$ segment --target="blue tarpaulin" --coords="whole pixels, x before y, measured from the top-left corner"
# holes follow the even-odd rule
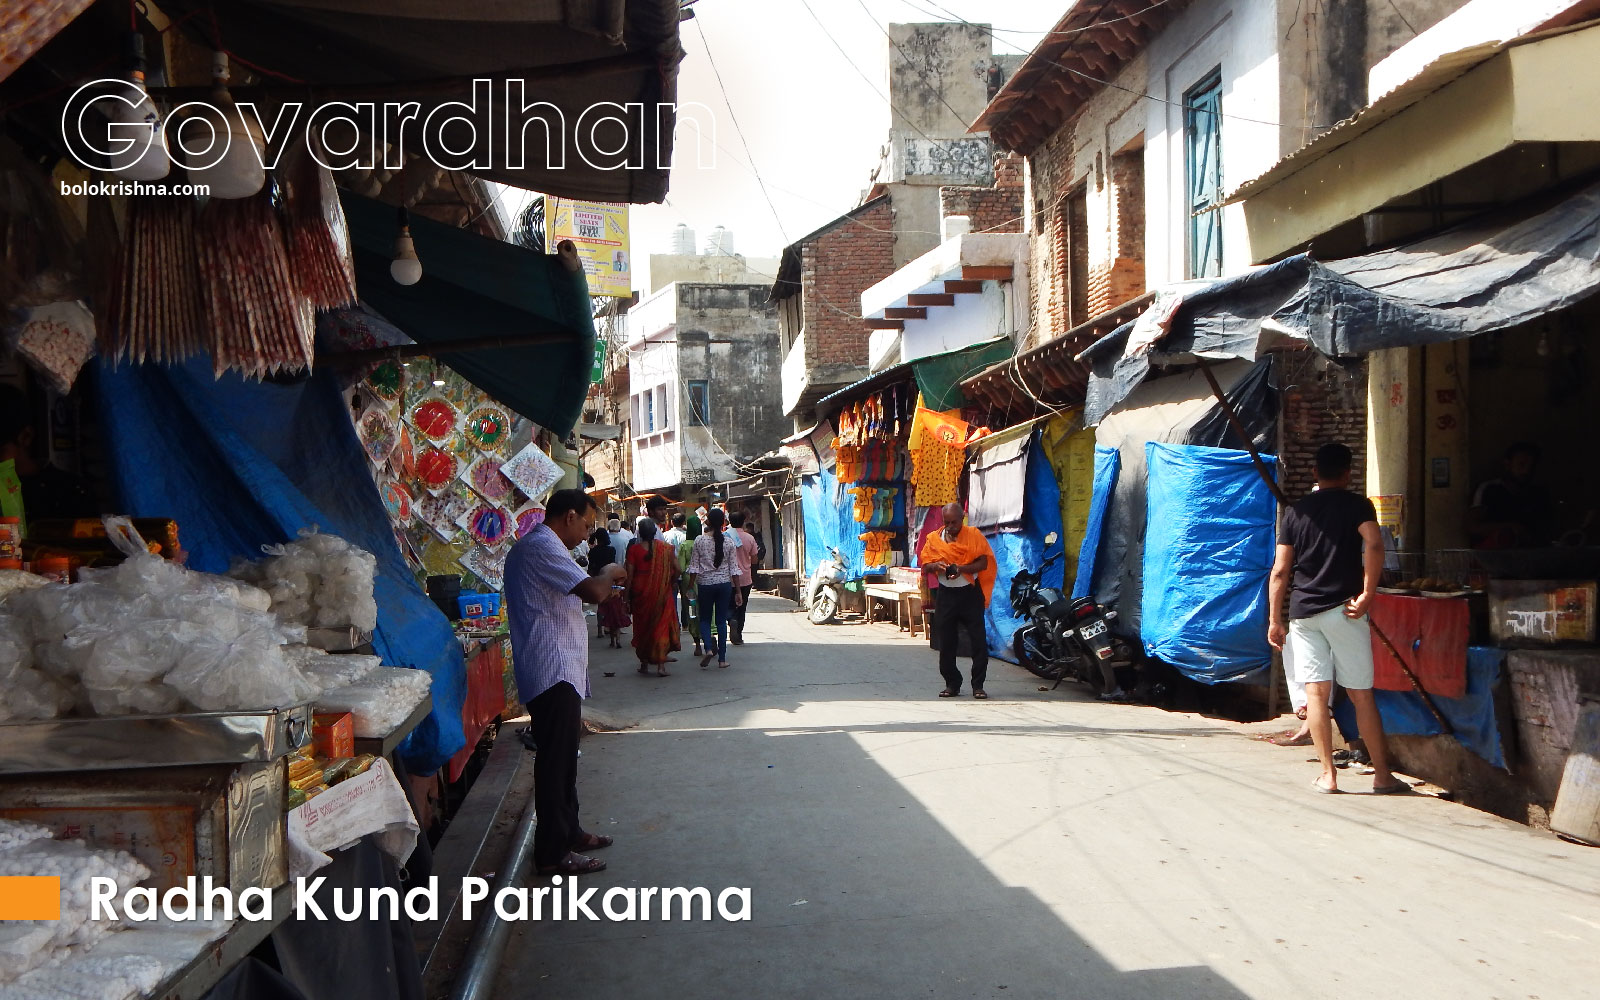
[[[1072,598],[1077,599],[1091,595],[1098,552],[1107,514],[1120,472],[1120,451],[1115,448],[1096,444],[1095,453],[1093,488],[1085,536],[1078,554],[1077,568]]]
[[[801,569],[807,578],[818,564],[829,556],[828,547],[833,546],[839,549],[844,562],[846,580],[861,580],[865,575],[865,545],[858,536],[866,530],[853,517],[854,496],[841,490],[832,469],[823,469],[818,474],[801,478],[801,497],[805,528],[805,566]],[[903,491],[896,503],[902,503]]]
[[[432,773],[465,744],[460,715],[466,691],[463,654],[448,621],[426,596],[403,558],[334,374],[322,368],[310,378],[287,384],[249,381],[231,373],[214,379],[209,359],[199,358],[180,366],[99,366],[96,379],[120,511],[134,516],[175,518],[192,569],[225,573],[234,557],[262,558],[261,545],[293,541],[301,529],[316,526],[373,553],[379,562],[375,591],[379,614],[373,645],[384,664],[424,669],[432,675],[433,712],[399,748],[405,764],[416,774]]]
[[[1267,638],[1267,584],[1274,556],[1275,500],[1246,451],[1152,442],[1146,445],[1148,511],[1160,513],[1149,517],[1146,528],[1141,632],[1147,654],[1165,661],[1193,680],[1208,684],[1243,680],[1257,682],[1272,663]],[[1277,465],[1274,456],[1261,456],[1271,469]]]
[[[1037,433],[1030,442],[1024,492],[1023,518],[1017,531],[992,533],[986,537],[995,555],[997,574],[985,621],[989,652],[993,655],[1016,663],[1016,657],[1011,647],[1012,635],[1027,622],[1015,613],[1009,599],[1010,583],[1019,569],[1036,570],[1045,560],[1053,557],[1055,561],[1043,575],[1043,585],[1059,589],[1063,586],[1063,545],[1059,485]],[[1047,545],[1044,538],[1053,532],[1057,541]]]
[[[1456,740],[1497,768],[1505,766],[1494,702],[1494,693],[1504,669],[1506,650],[1492,647],[1469,647],[1467,651],[1466,692],[1462,698],[1449,698],[1433,695],[1433,700],[1453,728]],[[1442,734],[1442,729],[1419,695],[1413,691],[1374,690],[1385,734],[1430,736]],[[1341,731],[1348,739],[1358,732],[1353,706],[1348,698],[1335,699],[1334,713]]]

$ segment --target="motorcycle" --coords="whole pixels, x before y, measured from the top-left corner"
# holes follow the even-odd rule
[[[844,561],[838,549],[834,547],[829,547],[830,556],[820,561],[813,571],[807,585],[806,600],[809,621],[814,624],[826,624],[836,617],[839,607],[839,587],[845,582]]]
[[[1012,647],[1021,665],[1037,676],[1060,683],[1069,678],[1083,683],[1106,700],[1122,700],[1127,697],[1117,680],[1115,666],[1133,660],[1129,646],[1110,632],[1110,623],[1117,619],[1117,611],[1103,608],[1090,597],[1071,599],[1054,588],[1041,586],[1044,572],[1061,557],[1052,555],[1036,571],[1019,571],[1009,585],[1012,608],[1029,622],[1013,634]],[[1046,544],[1053,544],[1057,537],[1053,533],[1045,538]]]

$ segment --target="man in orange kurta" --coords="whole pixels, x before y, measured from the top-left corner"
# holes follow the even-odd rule
[[[942,508],[944,529],[927,537],[919,556],[923,569],[936,578],[935,619],[940,655],[940,671],[946,684],[939,697],[956,697],[960,692],[962,676],[956,665],[959,628],[965,628],[970,639],[973,663],[971,677],[974,698],[987,699],[984,687],[987,665],[985,614],[996,577],[995,559],[988,542],[981,532],[965,524],[965,514],[959,504],[951,503]]]

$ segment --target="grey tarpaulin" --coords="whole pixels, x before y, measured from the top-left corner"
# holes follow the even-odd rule
[[[1147,375],[1152,365],[1182,363],[1195,357],[1252,359],[1282,340],[1306,341],[1329,357],[1354,357],[1381,349],[1449,341],[1512,327],[1577,303],[1600,289],[1600,184],[1596,184],[1537,214],[1475,222],[1398,248],[1326,263],[1301,255],[1207,285],[1191,283],[1167,333],[1146,355],[1124,356],[1133,323],[1125,324],[1082,353],[1092,367],[1084,421],[1095,425]]]

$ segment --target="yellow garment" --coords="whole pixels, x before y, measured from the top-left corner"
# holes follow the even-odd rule
[[[1087,532],[1088,519],[1093,490],[1095,431],[1081,427],[1081,410],[1073,410],[1059,415],[1046,422],[1041,442],[1059,485],[1065,559],[1066,586],[1070,587],[1075,580],[1076,558]]]
[[[871,567],[892,565],[893,560],[892,544],[895,536],[893,532],[883,531],[872,531],[861,534],[859,537],[865,544],[864,564]]]
[[[836,477],[841,482],[858,482],[862,477],[862,465],[861,450],[855,446],[836,443]]]
[[[919,403],[912,425],[908,447],[912,460],[911,482],[916,490],[916,504],[923,507],[940,506],[957,501],[960,476],[965,464],[965,444],[970,428],[959,416],[959,410],[940,412],[927,409]]]

